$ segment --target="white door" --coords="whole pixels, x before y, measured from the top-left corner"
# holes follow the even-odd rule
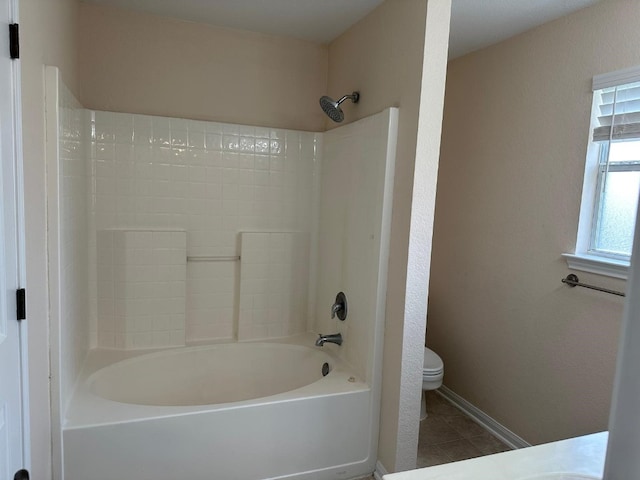
[[[15,61],[11,60],[9,50],[9,24],[12,23],[14,13],[12,0],[0,0],[0,197],[1,201],[0,214],[0,478],[10,480],[16,478],[29,478],[22,474],[15,474],[26,467],[27,462],[23,431],[25,423],[23,416],[22,371],[25,367],[22,360],[20,335],[24,335],[24,328],[16,318],[16,291],[19,287],[21,271],[18,251],[19,241],[18,232],[20,217],[17,213],[19,208],[17,139],[15,126],[17,105]]]

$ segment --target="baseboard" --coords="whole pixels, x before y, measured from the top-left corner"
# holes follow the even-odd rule
[[[470,417],[477,423],[503,442],[514,449],[529,447],[532,445],[527,442],[516,434],[508,429],[504,426],[447,387],[443,385],[436,392]]]
[[[382,480],[383,475],[385,475],[389,473],[381,463],[380,461],[377,461],[376,465],[376,469],[374,472],[374,476],[375,480]]]

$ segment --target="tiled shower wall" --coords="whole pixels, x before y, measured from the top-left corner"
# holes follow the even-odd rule
[[[249,340],[290,336],[308,331],[306,316],[308,302],[310,269],[309,264],[310,252],[309,233],[241,233],[241,249],[240,302],[238,340]]]
[[[232,258],[240,254],[239,232],[303,232],[312,235],[317,211],[320,134],[304,132],[106,112],[91,112],[91,180],[93,215],[90,220],[90,253],[96,264],[96,231],[119,229],[180,230],[187,232],[187,279],[186,341],[229,339],[236,337],[239,312],[239,264]],[[92,338],[97,345],[97,273],[92,270]]]
[[[60,331],[60,368],[62,409],[64,409],[89,347],[89,326],[87,320],[89,309],[88,272],[89,260],[87,245],[88,219],[87,159],[86,112],[59,78],[56,71],[58,94],[58,170],[57,174],[59,219]],[[53,159],[50,168],[55,168]]]
[[[395,163],[395,143],[397,123],[397,109],[392,108],[325,133],[322,171],[318,246],[317,297],[316,320],[313,330],[320,332],[340,332],[345,340],[339,352],[366,381],[372,381],[376,335],[383,335],[381,330],[376,331],[384,321],[389,240],[392,207],[391,202]],[[348,301],[348,314],[345,321],[330,318],[327,311],[338,291],[344,291]]]
[[[186,233],[177,231],[102,230],[97,232],[98,276],[98,345],[107,348],[127,349],[178,346],[185,345]]]

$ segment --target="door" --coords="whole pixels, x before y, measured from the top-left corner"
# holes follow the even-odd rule
[[[25,471],[27,459],[24,438],[24,427],[25,423],[22,390],[23,380],[22,376],[26,369],[22,359],[26,358],[21,349],[21,336],[24,328],[17,319],[17,309],[16,292],[20,286],[21,266],[18,249],[20,244],[19,229],[22,222],[18,210],[20,203],[19,191],[18,146],[16,124],[18,103],[16,61],[10,58],[9,43],[9,24],[13,22],[13,0],[0,0],[0,197],[1,201],[0,212],[0,479],[28,478]]]

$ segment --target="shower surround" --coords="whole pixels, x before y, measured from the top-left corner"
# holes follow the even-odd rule
[[[153,455],[161,445],[170,447],[180,437],[180,449],[165,452],[172,466],[204,480],[217,470],[244,479],[259,480],[266,471],[273,478],[309,479],[351,478],[373,472],[376,463],[388,253],[398,110],[390,109],[324,134],[86,110],[74,100],[59,80],[56,68],[47,68],[47,110],[50,218],[49,238],[52,344],[52,400],[54,455],[62,478],[73,480],[90,476],[95,463],[130,466],[142,477],[152,471],[134,448],[102,448],[98,445],[123,445],[133,432]],[[293,343],[313,357],[318,350],[330,357],[330,375],[317,381],[316,372],[303,382],[309,385],[276,395],[268,389],[250,401],[196,402],[187,408],[167,402],[160,411],[155,404],[136,405],[101,397],[90,387],[98,371],[121,360],[143,356],[152,349],[178,353],[220,344],[259,350],[259,341],[274,344],[274,352],[287,352]],[[203,451],[194,470],[193,453],[201,443],[191,426],[207,424],[201,434],[216,445],[225,443],[231,431],[240,446],[264,456],[260,472],[230,454],[212,458]],[[244,360],[222,362],[236,383],[252,385],[261,379],[240,369]],[[349,315],[345,322],[330,318],[329,308],[341,289],[349,298]],[[157,375],[163,355],[150,354],[148,375],[128,379],[134,383],[168,382]],[[266,449],[276,426],[282,452],[300,452],[289,463]],[[314,346],[315,333],[342,333],[343,345]],[[342,412],[328,428],[318,429],[318,411]],[[280,354],[258,361],[267,371],[288,376],[276,362]],[[169,467],[152,470],[156,480],[174,480]],[[217,389],[206,372],[196,383],[207,389]],[[295,360],[286,360],[295,375],[308,377]],[[82,299],[68,291],[73,284],[86,286]],[[334,433],[345,427],[353,438],[343,445],[347,436]],[[314,452],[305,447],[307,438],[314,438]],[[76,208],[90,199],[88,211]],[[72,256],[78,244],[83,255]]]
[[[314,133],[129,114],[90,111],[92,208],[94,226],[90,233],[90,255],[98,260],[92,318],[93,345],[105,348],[149,348],[182,345],[193,342],[279,337],[305,332],[309,329],[307,305],[310,268],[309,241],[316,219],[319,166],[320,135]],[[154,247],[150,241],[163,233],[186,234],[186,252],[181,255],[182,263],[161,257],[175,247],[166,239],[163,248]],[[286,295],[284,290],[270,291],[284,282],[296,288],[296,295]],[[251,262],[242,262],[242,282],[237,257],[248,247]],[[127,289],[113,289],[113,278],[119,275],[127,282]],[[127,237],[130,245],[123,251],[110,238]],[[132,256],[125,272],[123,263],[113,256]],[[186,270],[186,288],[177,280],[182,269]],[[164,319],[143,318],[152,314],[165,315]],[[258,249],[263,257],[254,256]]]

